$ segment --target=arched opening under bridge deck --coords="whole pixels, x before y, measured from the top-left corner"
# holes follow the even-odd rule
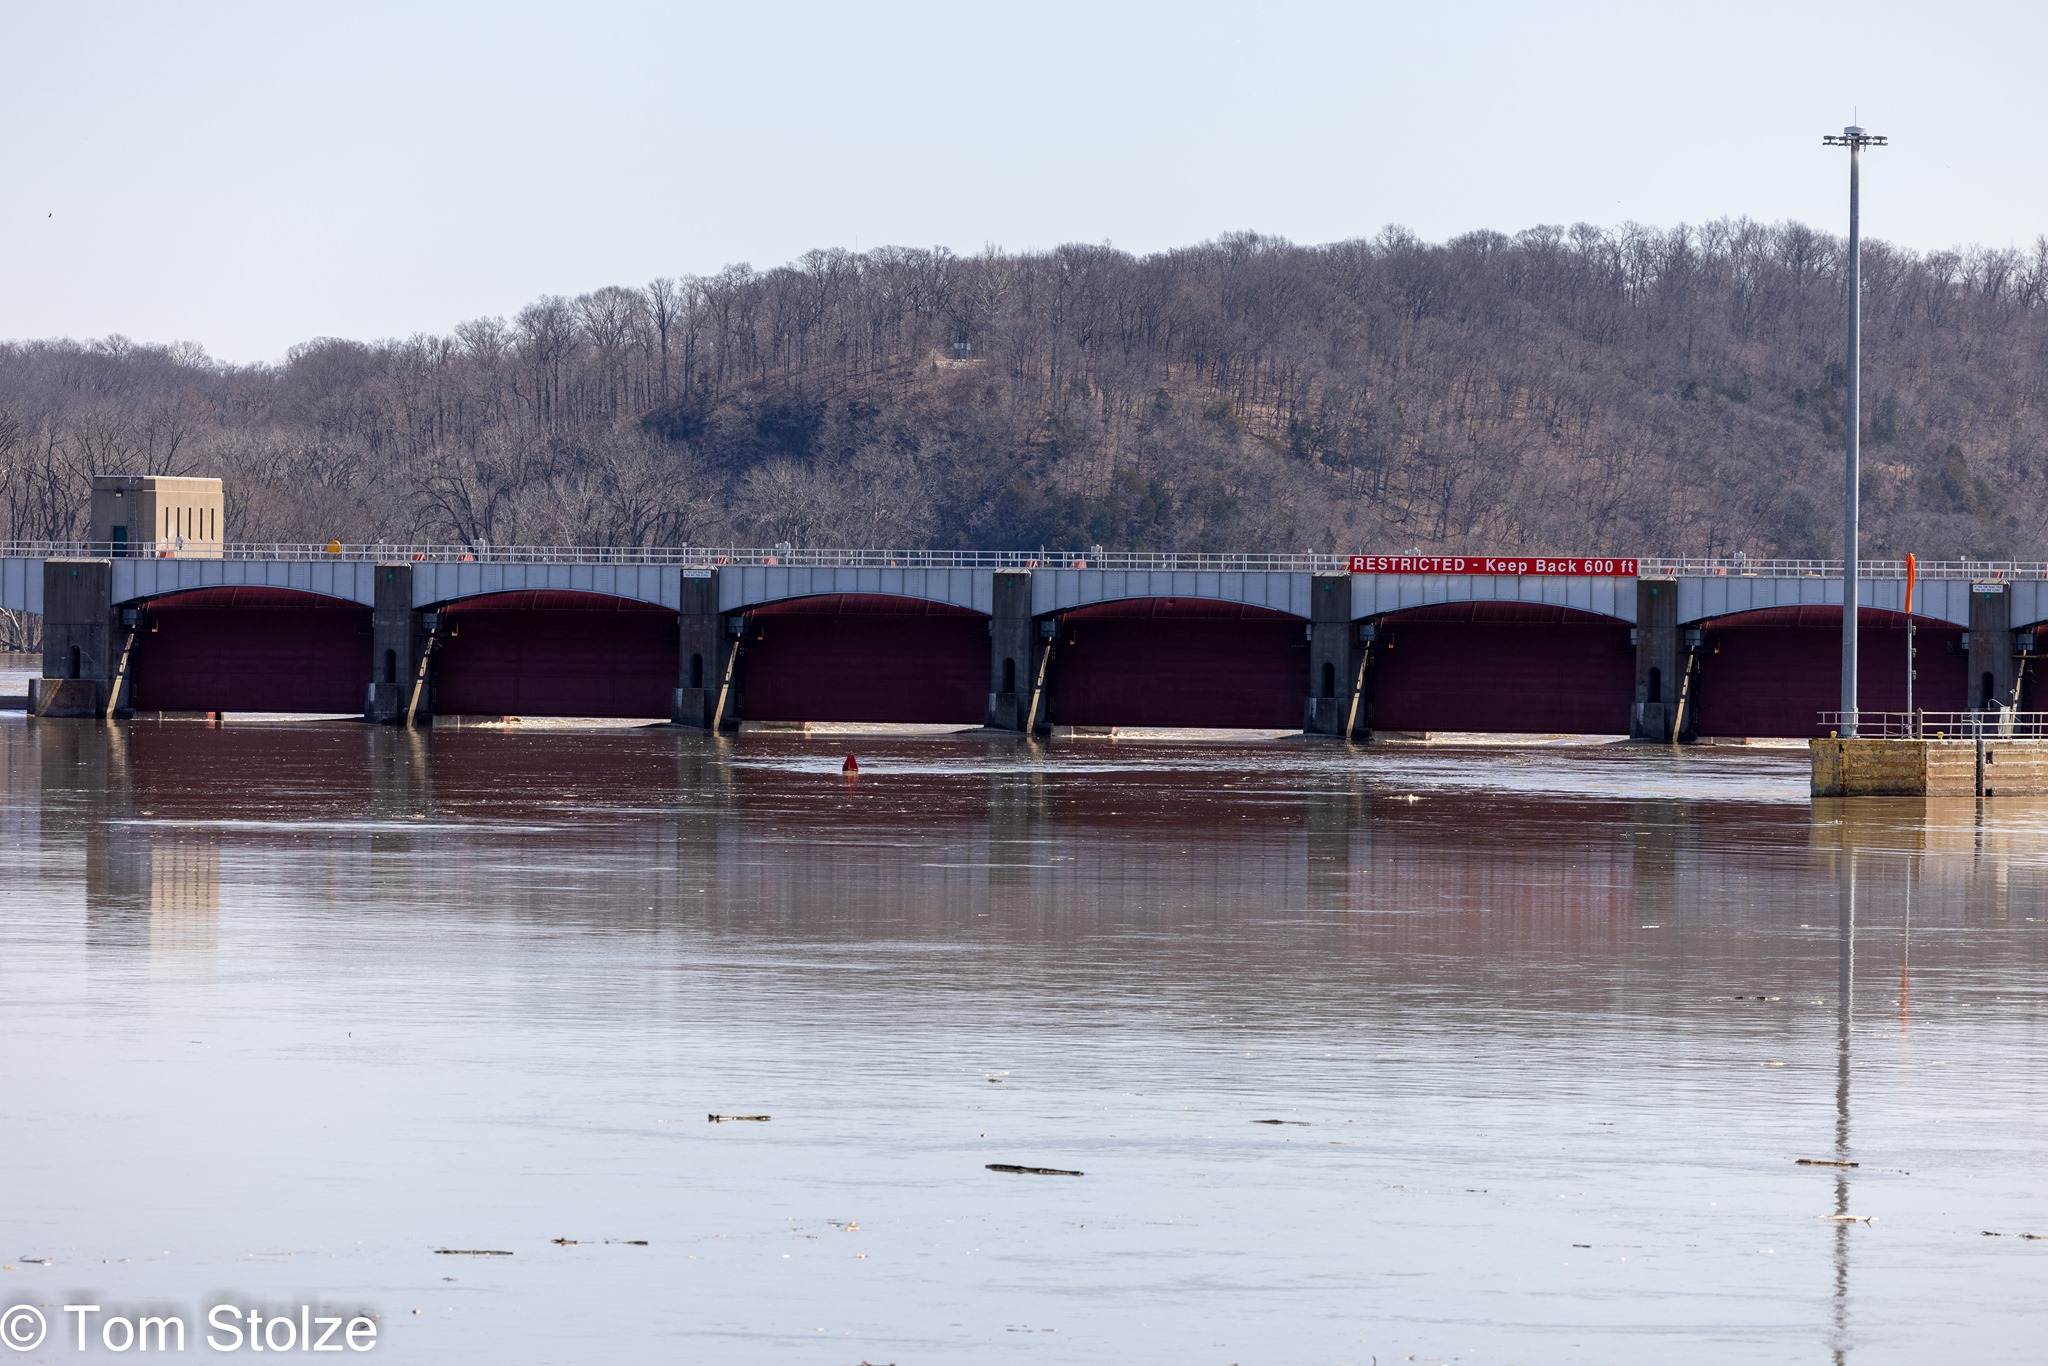
[[[434,657],[432,711],[443,715],[554,716],[666,719],[671,713],[678,674],[679,632],[675,612],[658,605],[601,594],[562,590],[521,590],[458,600],[442,606],[441,638]]]
[[[883,594],[829,594],[778,600],[749,610],[741,668],[738,714],[746,721],[979,724],[984,720],[991,680],[988,615],[968,608],[923,599]]]
[[[236,586],[196,589],[140,602],[134,652],[130,661],[130,705],[141,711],[184,711],[361,714],[371,676],[371,609],[358,603],[294,589]]]
[[[1375,731],[1549,734],[1626,734],[1629,728],[1635,664],[1628,623],[1612,617],[1549,604],[1502,601],[1475,601],[1425,606],[1388,614],[1377,620],[1378,638],[1371,647],[1369,726]]]
[[[1300,729],[1310,686],[1308,643],[1304,618],[1268,608],[1208,599],[1150,598],[1100,603],[1061,613],[1050,719],[1057,726]]]
[[[1817,604],[1760,609],[1696,623],[1701,635],[1693,703],[1697,719],[1687,727],[1698,736],[1810,738],[1828,734],[1820,713],[1839,710],[1841,694],[1841,607]],[[1906,711],[1906,614],[1865,608],[1858,611],[1859,706],[1863,711]],[[1918,662],[1913,705],[1923,711],[1961,711],[1973,704],[1962,626],[1915,615],[1914,642]]]

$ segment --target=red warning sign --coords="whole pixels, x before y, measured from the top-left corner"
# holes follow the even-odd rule
[[[1635,577],[1639,571],[1637,558],[1479,557],[1459,556],[1354,556],[1349,558],[1349,573],[1500,575]]]

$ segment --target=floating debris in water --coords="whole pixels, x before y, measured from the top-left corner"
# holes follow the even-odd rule
[[[768,1115],[728,1115],[712,1113],[708,1115],[708,1121],[713,1123],[736,1122],[769,1122],[772,1117]]]
[[[1001,1173],[1067,1176],[1078,1177],[1084,1175],[1082,1171],[1027,1166],[999,1163],[984,1164],[988,1170]]]

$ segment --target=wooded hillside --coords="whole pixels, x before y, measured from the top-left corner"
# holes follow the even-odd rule
[[[1427,244],[1401,231],[1315,248],[1248,233],[1146,257],[1080,244],[1040,254],[816,251],[791,264],[540,299],[518,313],[388,342],[312,339],[277,367],[216,365],[197,347],[40,340],[0,346],[0,499],[9,538],[80,536],[92,473],[215,473],[226,478],[233,539],[486,541],[495,544],[754,544],[1256,550],[1837,554],[1844,296],[1842,243],[1805,227],[1727,221],[1669,230],[1542,227]],[[1868,552],[2048,558],[2048,425],[2039,402],[2048,368],[2048,240],[2029,253],[1982,250],[1917,255],[1871,243],[1865,252],[1865,522]]]

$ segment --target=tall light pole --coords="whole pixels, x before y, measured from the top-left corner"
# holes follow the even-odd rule
[[[1841,134],[1824,136],[1824,145],[1846,147],[1850,150],[1848,292],[1848,324],[1846,356],[1846,484],[1845,489],[1841,696],[1839,733],[1845,738],[1858,735],[1858,655],[1857,651],[1859,546],[1860,401],[1860,154],[1863,147],[1886,145],[1887,139],[1852,125]]]

